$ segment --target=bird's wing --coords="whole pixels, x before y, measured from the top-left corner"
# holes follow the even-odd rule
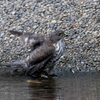
[[[29,32],[25,33],[24,33],[16,31],[10,30],[9,32],[12,34],[17,36],[20,37],[20,40],[26,43],[25,44],[23,47],[26,47],[28,44],[30,46],[32,51],[38,47],[41,46],[44,41],[44,35],[40,34],[28,33]]]
[[[39,48],[34,50],[30,55],[30,56],[25,59],[26,60],[21,61],[17,61],[9,63],[1,63],[0,66],[6,66],[11,67],[12,65],[12,68],[18,68],[19,69],[21,67],[26,70],[26,74],[30,76],[34,75],[41,74],[41,73],[45,68],[45,67],[48,62],[49,60],[50,62],[50,58],[51,60],[55,52],[55,47],[52,45],[48,45],[46,44],[45,46],[45,44],[39,47]]]
[[[43,73],[44,70],[46,65],[48,62],[52,57],[52,55],[49,55],[45,60],[41,61],[41,62],[31,66],[27,69],[26,74],[29,76],[35,76],[36,77],[42,73]]]
[[[9,31],[10,33],[14,35],[19,36],[19,37],[23,35],[23,36],[27,36],[26,37],[34,34],[35,33],[25,32],[21,32],[10,30]]]
[[[20,36],[24,34],[21,32],[10,30],[9,32],[14,35],[19,36]]]
[[[21,40],[24,41],[25,41],[26,38],[29,38],[30,35],[33,35],[33,33],[25,32],[27,33],[21,32],[10,30],[9,32],[14,35],[20,37]]]
[[[31,53],[30,52],[30,56],[28,56],[25,60],[25,61],[29,66],[34,65],[43,61],[49,57],[47,56],[53,55],[55,52],[55,47],[52,45],[44,44],[42,45],[36,49]]]
[[[55,52],[55,47],[52,45],[44,45],[40,47],[39,48],[34,50],[30,55],[30,56],[26,58],[25,62],[27,63],[29,67],[27,73],[27,74],[31,76],[36,73],[41,73],[45,67],[45,66],[52,58]]]

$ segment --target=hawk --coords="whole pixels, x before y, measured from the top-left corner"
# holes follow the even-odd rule
[[[1,63],[0,66],[13,66],[14,68],[18,68],[22,67],[25,71],[25,75],[31,76],[34,77],[38,77],[42,74],[44,74],[49,75],[49,74],[53,68],[56,61],[60,58],[63,53],[64,44],[64,40],[65,32],[61,30],[55,30],[55,31],[47,35],[36,34],[28,33],[23,33],[15,31],[11,31],[9,32],[20,37],[23,42],[24,40],[24,42],[29,44],[31,47],[32,48],[31,51],[30,55],[25,59],[24,60],[7,63]]]

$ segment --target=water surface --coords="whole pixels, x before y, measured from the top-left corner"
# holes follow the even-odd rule
[[[61,77],[45,79],[37,80],[33,80],[27,77],[22,77],[24,76],[19,77],[13,76],[14,77],[8,76],[0,76],[0,100],[100,100],[100,74],[95,73],[93,74],[79,74],[81,73],[75,74],[70,74],[72,73],[68,74],[67,74]]]

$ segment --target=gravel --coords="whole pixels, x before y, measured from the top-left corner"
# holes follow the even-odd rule
[[[5,62],[18,60],[23,59],[29,54],[30,50],[30,48],[28,47],[24,49],[22,48],[23,44],[17,37],[15,37],[8,32],[10,30],[17,30],[23,32],[29,32],[45,34],[51,32],[56,29],[62,29],[67,32],[68,36],[68,39],[66,36],[65,41],[65,50],[64,54],[59,61],[55,67],[56,70],[65,71],[70,71],[74,73],[77,72],[92,72],[99,71],[100,69],[100,0],[0,0],[0,62]]]

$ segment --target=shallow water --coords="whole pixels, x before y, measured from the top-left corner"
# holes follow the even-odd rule
[[[56,78],[43,79],[39,80],[33,80],[27,77],[22,77],[24,76],[18,77],[14,77],[16,76],[10,77],[4,76],[0,76],[0,100],[100,100],[100,74],[95,74],[97,73],[91,74],[79,74],[81,73],[75,74],[70,74],[72,73],[68,74],[67,74],[64,76]]]

